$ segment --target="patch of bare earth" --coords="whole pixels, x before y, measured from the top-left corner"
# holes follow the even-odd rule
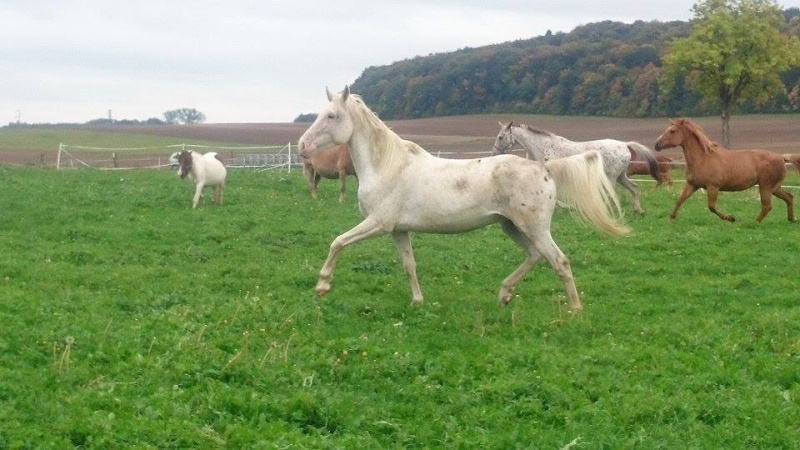
[[[403,138],[416,142],[431,153],[449,157],[479,157],[490,153],[500,122],[524,123],[578,141],[606,138],[639,142],[651,148],[655,140],[669,124],[669,119],[626,119],[594,117],[519,115],[498,114],[387,121],[388,125]],[[137,133],[194,140],[203,140],[238,145],[283,145],[296,142],[310,124],[286,123],[253,123],[249,124],[207,124],[187,126],[86,126],[81,129],[114,133]],[[765,116],[738,116],[731,119],[732,149],[763,148],[780,153],[800,153],[800,119],[795,115]],[[56,149],[51,153],[40,154],[22,150],[4,149],[0,156],[0,162],[19,164],[38,164],[42,161],[54,161]],[[721,120],[715,117],[695,118],[712,140],[721,141]],[[682,156],[680,149],[670,149],[663,152],[671,158],[681,160]]]

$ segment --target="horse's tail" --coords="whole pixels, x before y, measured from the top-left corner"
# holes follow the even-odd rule
[[[628,148],[632,154],[636,154],[645,159],[648,165],[648,169],[651,176],[657,181],[661,182],[662,181],[658,168],[658,162],[652,151],[647,147],[637,142],[627,142]]]
[[[598,151],[589,151],[568,157],[551,160],[544,164],[555,179],[558,199],[576,211],[582,220],[589,223],[598,229],[610,235],[624,235],[629,233],[630,229],[623,223],[620,203],[613,186],[604,171],[603,160]]]
[[[784,162],[793,164],[800,174],[800,155],[798,154],[784,154],[782,155]]]

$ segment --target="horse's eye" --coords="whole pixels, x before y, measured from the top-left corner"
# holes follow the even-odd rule
[[[328,114],[328,119],[335,119],[336,117],[335,113],[332,112]]]

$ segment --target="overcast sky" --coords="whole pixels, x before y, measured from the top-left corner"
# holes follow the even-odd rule
[[[424,55],[536,37],[548,32],[568,32],[579,25],[607,20],[630,23],[637,20],[690,20],[693,0],[652,1],[648,0],[527,0],[372,0],[368,1],[198,0],[0,0],[0,125],[19,120],[30,123],[84,122],[98,118],[135,119],[162,118],[165,111],[186,107],[204,112],[208,123],[265,122],[290,122],[300,113],[316,112],[324,105],[326,84],[336,91],[353,82],[365,68]],[[781,7],[800,6],[800,0],[780,0]]]

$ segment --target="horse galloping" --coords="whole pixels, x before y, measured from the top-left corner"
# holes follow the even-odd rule
[[[632,152],[638,154],[647,161],[650,174],[656,179],[658,175],[657,162],[652,152],[646,147],[636,142],[625,142],[609,139],[578,142],[569,140],[558,135],[523,124],[516,125],[510,122],[506,124],[500,123],[501,129],[496,138],[492,154],[496,155],[505,153],[516,145],[522,146],[534,161],[544,162],[593,150],[599,152],[602,156],[606,175],[612,183],[617,182],[631,193],[633,210],[642,216],[645,212],[641,206],[638,186],[627,177],[626,170],[630,162]]]
[[[184,150],[177,155],[178,167],[178,175],[182,180],[188,176],[194,183],[195,187],[195,193],[193,199],[193,208],[196,208],[202,195],[202,191],[205,186],[212,186],[214,191],[214,201],[217,205],[222,203],[223,191],[226,178],[226,168],[219,158],[217,152],[209,152],[205,154],[200,154],[191,150]]]
[[[672,164],[672,160],[668,157],[660,153],[655,155],[658,169],[657,176],[653,177],[656,181],[655,189],[664,183],[666,183],[671,192],[672,184],[671,172]],[[637,175],[646,175],[650,174],[649,164],[645,161],[641,160],[635,152],[631,149],[631,160],[626,171],[626,176]]]
[[[776,196],[786,202],[788,219],[791,223],[796,221],[793,208],[793,195],[782,188],[781,184],[787,173],[784,156],[765,150],[744,150],[730,151],[711,141],[699,126],[688,119],[682,118],[672,121],[663,133],[656,140],[655,147],[657,151],[678,146],[682,147],[686,164],[685,184],[670,215],[671,220],[675,218],[682,203],[698,189],[703,188],[707,191],[707,202],[709,210],[721,218],[732,222],[736,220],[734,216],[720,211],[715,207],[719,191],[741,191],[758,184],[761,201],[761,210],[756,220],[760,223],[771,209],[771,195]]]
[[[400,256],[412,292],[412,305],[423,302],[409,232],[461,233],[499,222],[503,231],[526,252],[526,260],[502,282],[498,295],[499,304],[506,304],[511,300],[514,285],[544,256],[562,280],[570,310],[579,312],[582,308],[568,259],[554,242],[550,233],[551,220],[557,197],[575,209],[581,218],[600,230],[612,235],[624,235],[630,230],[618,219],[619,203],[613,188],[603,171],[601,159],[597,151],[545,163],[529,161],[510,155],[487,158],[458,160],[435,157],[413,142],[402,139],[379,119],[347,86],[342,93],[335,95],[328,92],[329,103],[299,140],[300,154],[307,157],[338,144],[348,143],[356,172],[359,178],[358,201],[364,220],[353,228],[334,239],[319,275],[315,291],[318,297],[328,293],[335,264],[342,249],[354,243],[380,235],[391,234]]]
[[[339,199],[339,203],[344,202],[346,186],[346,177],[349,175],[356,175],[356,174],[347,144],[342,144],[333,149],[322,152],[317,152],[309,158],[303,157],[303,170],[304,176],[309,185],[312,198],[317,199],[317,187],[321,177],[340,180]]]

